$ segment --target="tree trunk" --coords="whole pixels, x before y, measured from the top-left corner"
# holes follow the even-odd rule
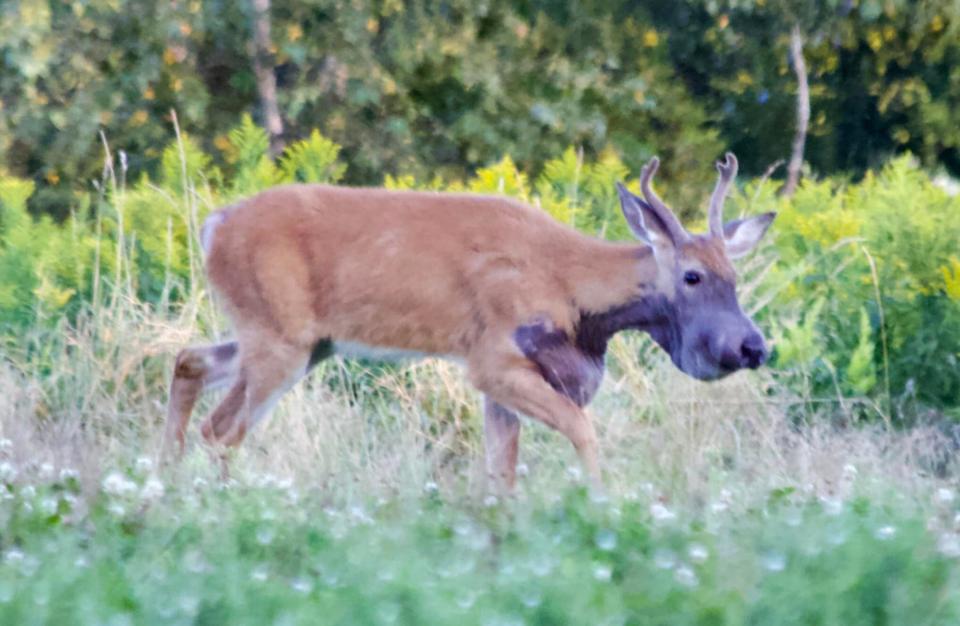
[[[263,122],[270,139],[270,155],[276,157],[284,150],[283,123],[277,102],[276,82],[270,20],[270,0],[252,0],[253,18],[252,29],[253,33],[252,46],[253,67],[259,96]]]
[[[787,171],[787,179],[779,193],[786,196],[792,196],[798,186],[803,162],[803,157],[810,116],[810,109],[808,75],[803,53],[803,41],[799,25],[795,25],[791,31],[790,42],[790,55],[797,78],[798,83],[797,102],[797,124]]]

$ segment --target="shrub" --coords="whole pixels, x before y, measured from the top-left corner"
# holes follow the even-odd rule
[[[960,402],[960,299],[957,292],[957,242],[960,231],[960,198],[952,197],[933,184],[908,156],[890,162],[877,174],[869,173],[861,183],[845,185],[830,181],[806,182],[791,201],[776,200],[770,183],[748,187],[737,201],[755,211],[773,209],[781,211],[774,230],[779,263],[769,276],[766,285],[775,295],[765,316],[776,328],[777,366],[805,373],[819,392],[837,389],[844,395],[865,396],[871,393],[882,401],[883,409],[906,407],[914,397],[929,405],[955,410]]]

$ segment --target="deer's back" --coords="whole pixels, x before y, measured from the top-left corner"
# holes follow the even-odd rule
[[[289,340],[310,343],[319,337],[433,353],[463,354],[488,325],[518,321],[538,312],[538,303],[567,300],[561,273],[564,249],[575,244],[578,235],[540,211],[508,199],[488,196],[333,187],[316,185],[294,185],[274,188],[211,216],[204,236],[209,277],[238,327],[248,323],[270,328]]]

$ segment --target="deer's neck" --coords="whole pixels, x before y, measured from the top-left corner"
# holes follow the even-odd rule
[[[576,344],[584,353],[600,358],[604,355],[610,338],[618,332],[629,329],[649,331],[656,340],[669,327],[670,305],[668,298],[659,292],[656,286],[657,271],[655,255],[648,246],[616,244],[597,242],[584,251],[576,270],[572,272],[574,292],[580,314],[576,327]]]

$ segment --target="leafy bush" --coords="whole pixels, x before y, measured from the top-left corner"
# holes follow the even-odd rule
[[[753,210],[780,210],[774,232],[779,262],[766,281],[775,296],[765,316],[777,329],[777,366],[806,373],[817,391],[863,396],[872,392],[886,409],[906,408],[913,398],[934,406],[956,409],[960,401],[960,299],[957,288],[960,223],[960,198],[952,197],[931,182],[909,157],[896,159],[858,184],[844,185],[831,181],[806,182],[791,201],[776,200],[771,183],[747,187],[738,203]]]

